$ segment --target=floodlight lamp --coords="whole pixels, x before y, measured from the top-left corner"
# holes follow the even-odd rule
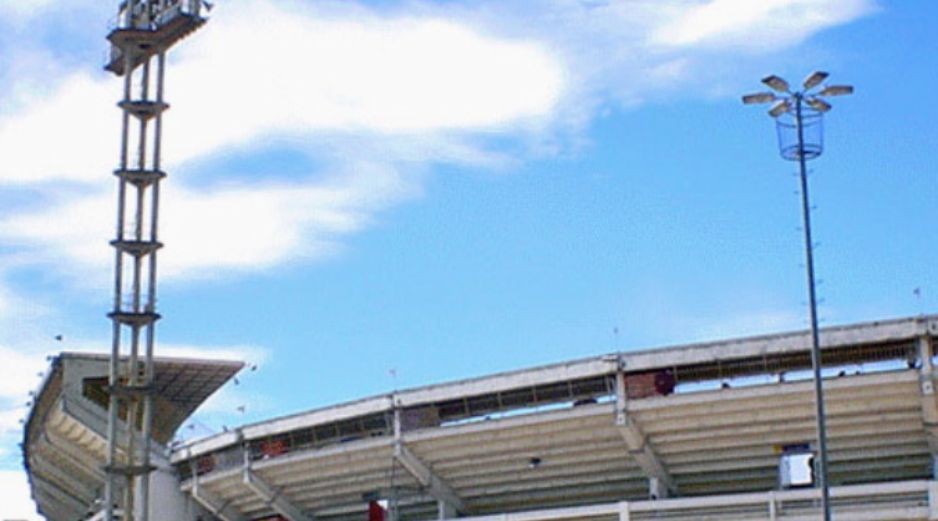
[[[745,95],[741,98],[744,104],[753,104],[768,103],[776,100],[776,96],[772,93],[768,92],[760,92],[762,93],[757,93]]]
[[[825,86],[825,88],[819,92],[819,95],[824,96],[833,96],[848,95],[854,93],[854,87],[849,85],[835,85],[833,86]]]
[[[805,98],[805,102],[811,107],[819,112],[823,113],[828,111],[833,107],[828,103],[820,98],[814,97]]]
[[[818,85],[829,76],[829,73],[821,71],[815,71],[808,76],[803,82],[803,89],[808,90]]]
[[[762,79],[762,82],[776,91],[788,93],[789,91],[789,84],[785,80],[780,77],[776,75],[770,75]]]
[[[769,115],[773,117],[777,117],[789,111],[790,109],[787,99],[782,99],[773,104],[769,111]]]

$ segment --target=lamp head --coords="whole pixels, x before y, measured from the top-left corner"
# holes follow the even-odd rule
[[[854,87],[849,85],[835,85],[833,86],[825,86],[818,94],[822,96],[833,96],[848,95],[854,93]]]
[[[773,104],[769,111],[769,113],[774,119],[781,115],[789,111],[790,107],[787,99],[782,99]]]
[[[789,93],[789,85],[787,81],[776,75],[770,75],[762,79],[762,82],[774,90],[785,93]]]
[[[808,105],[819,112],[823,113],[829,111],[832,107],[831,105],[822,99],[817,97],[808,97],[804,99]]]
[[[745,95],[742,98],[743,103],[748,105],[751,104],[757,104],[773,102],[777,99],[773,93],[769,92],[760,92],[762,93],[757,93]]]
[[[805,78],[802,85],[805,90],[809,90],[818,85],[828,77],[829,73],[821,71],[815,71]]]

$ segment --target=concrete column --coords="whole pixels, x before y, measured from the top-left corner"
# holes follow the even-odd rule
[[[931,481],[928,485],[928,491],[929,521],[938,520],[938,481]]]
[[[656,477],[652,477],[648,479],[649,489],[649,498],[653,500],[667,498],[669,495],[668,487],[660,480]]]
[[[923,423],[933,458],[932,471],[933,478],[938,477],[938,397],[936,397],[933,377],[934,367],[932,361],[932,350],[931,339],[927,336],[921,336],[918,341],[918,357],[920,362],[919,376]]]
[[[654,499],[668,497],[669,493],[678,494],[677,487],[661,459],[647,440],[639,425],[629,414],[627,393],[624,373],[620,370],[616,376],[616,408],[614,422],[625,443],[629,455],[642,469],[649,479],[649,497]]]
[[[194,519],[188,507],[188,501],[186,496],[179,488],[179,483],[172,469],[167,462],[159,462],[155,471],[150,474],[149,483],[151,498],[155,499],[148,502],[148,520],[153,521],[193,521]],[[137,519],[142,519],[141,513],[138,505]],[[140,484],[138,483],[138,493]]]
[[[452,519],[457,517],[458,514],[455,508],[449,503],[445,501],[439,500],[437,501],[438,513],[438,520]]]

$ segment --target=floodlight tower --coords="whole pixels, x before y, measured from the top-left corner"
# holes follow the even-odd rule
[[[823,150],[822,116],[833,107],[822,97],[851,94],[854,87],[843,85],[818,87],[830,75],[826,72],[816,71],[808,76],[802,83],[802,90],[792,92],[787,81],[776,75],[767,76],[761,81],[776,92],[763,92],[742,96],[743,104],[773,103],[768,113],[776,120],[780,152],[783,159],[799,162],[800,181],[809,303],[809,313],[812,342],[811,354],[815,395],[818,451],[816,466],[818,485],[821,490],[821,504],[825,521],[831,521],[831,516],[827,467],[826,424],[823,395],[820,346],[818,328],[816,294],[806,161],[820,156]]]
[[[164,100],[164,73],[167,52],[177,42],[204,24],[202,0],[122,0],[117,17],[107,37],[111,45],[109,59],[105,69],[123,78],[122,120],[119,166],[114,172],[118,179],[116,238],[110,243],[115,249],[114,294],[112,311],[108,315],[112,321],[113,337],[109,369],[109,393],[104,520],[147,521],[149,513],[149,476],[152,471],[150,438],[152,429],[155,323],[161,317],[156,311],[157,252],[162,246],[158,239],[159,182],[166,176],[161,164],[162,113],[169,107]]]

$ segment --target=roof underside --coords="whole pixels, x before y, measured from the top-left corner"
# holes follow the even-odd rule
[[[101,470],[106,458],[106,427],[108,359],[106,355],[78,353],[64,353],[54,359],[47,378],[37,396],[26,426],[23,450],[34,499],[49,520],[78,519],[100,496],[105,476]],[[165,445],[189,415],[243,366],[240,362],[159,358],[155,360],[153,433],[155,441]]]

